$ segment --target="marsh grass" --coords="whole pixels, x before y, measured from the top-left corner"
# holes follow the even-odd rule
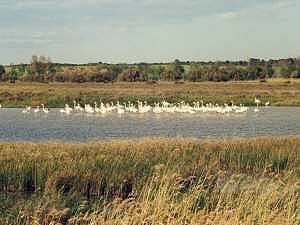
[[[187,82],[179,85],[172,82],[160,82],[156,85],[145,83],[119,83],[109,84],[87,83],[82,84],[66,83],[51,83],[47,84],[31,83],[18,83],[14,84],[0,83],[0,103],[5,107],[23,107],[26,105],[33,105],[46,104],[50,107],[63,107],[65,103],[72,104],[74,99],[83,104],[88,103],[92,104],[96,101],[110,102],[113,101],[128,102],[126,101],[136,102],[137,100],[146,101],[150,104],[163,101],[174,102],[184,101],[190,103],[197,101],[204,100],[204,102],[211,102],[220,104],[229,103],[233,101],[237,104],[254,105],[254,97],[257,97],[264,102],[270,101],[273,106],[300,106],[300,80],[293,80],[289,83],[281,79],[276,79],[263,83],[256,81],[222,82],[203,82],[197,83]]]
[[[142,224],[300,224],[300,137],[288,137],[286,138],[266,138],[219,141],[202,141],[190,139],[157,139],[123,140],[83,144],[45,143],[0,143],[0,189],[1,193],[0,224]]]

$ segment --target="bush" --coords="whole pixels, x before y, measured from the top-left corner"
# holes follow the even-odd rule
[[[95,72],[93,72],[89,73],[88,78],[89,76],[89,81],[96,82],[110,82],[114,80],[112,71],[108,70],[110,69],[104,68],[99,71]]]
[[[174,80],[179,80],[184,79],[184,72],[185,72],[184,68],[177,59],[175,62],[168,65],[166,69],[162,74],[162,79],[165,80],[169,80],[167,81]]]
[[[252,59],[250,64],[244,61],[238,62],[224,61],[226,62],[183,62],[176,60],[171,63],[156,63],[150,64],[146,63],[134,64],[87,64],[83,65],[71,64],[61,64],[53,63],[48,59],[44,57],[39,58],[34,56],[31,64],[10,65],[5,72],[5,67],[0,65],[0,80],[4,81],[8,81],[14,76],[17,78],[21,77],[21,81],[35,82],[55,81],[58,82],[74,82],[78,83],[89,82],[111,82],[115,80],[129,82],[155,80],[164,80],[168,81],[187,80],[195,82],[202,81],[217,81],[215,82],[234,80],[261,80],[273,77],[276,70],[276,77],[291,78],[300,78],[300,65],[298,61],[288,60],[270,60],[268,61]]]
[[[63,82],[70,81],[69,77],[66,73],[60,72],[56,72],[54,76],[53,77],[53,81],[59,82]]]
[[[6,72],[4,66],[0,65],[0,80],[4,79],[3,78],[3,76],[5,73]]]
[[[202,69],[201,65],[197,64],[192,64],[188,73],[186,77],[187,80],[192,81],[194,82],[199,81],[201,80],[205,72],[204,69]]]
[[[294,78],[300,78],[300,71],[299,70],[295,70],[297,71],[292,72],[291,77]]]
[[[41,75],[26,74],[22,76],[18,79],[21,81],[28,82],[45,82],[45,77]]]
[[[138,81],[146,81],[146,77],[144,73],[140,72],[138,69],[134,68],[125,68],[118,76],[118,80],[121,81],[135,82]]]
[[[87,74],[80,72],[58,72],[53,76],[53,80],[57,82],[68,82],[83,83],[88,81],[88,77]]]
[[[88,81],[87,79],[87,75],[83,73],[80,73],[76,74],[71,74],[70,78],[71,82],[79,83],[83,83]]]

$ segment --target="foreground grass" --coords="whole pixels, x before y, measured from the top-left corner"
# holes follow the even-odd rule
[[[300,106],[300,80],[291,80],[289,84],[287,80],[281,79],[270,80],[266,83],[262,83],[258,81],[232,82],[222,82],[218,83],[212,82],[195,83],[187,82],[183,84],[178,84],[163,82],[157,84],[137,83],[124,83],[106,84],[84,83],[86,84],[60,83],[43,84],[35,83],[18,83],[14,84],[4,83],[0,83],[0,103],[5,107],[22,107],[26,105],[33,105],[46,104],[50,107],[62,107],[66,103],[72,104],[73,100],[77,100],[83,104],[88,103],[92,104],[96,101],[110,102],[111,101],[134,101],[141,100],[149,103],[158,102],[165,100],[171,102],[178,102],[182,101],[189,102],[204,100],[206,102],[212,102],[221,104],[228,103],[233,100],[237,104],[254,105],[254,97],[262,98],[263,102],[270,101],[272,105],[279,106]]]
[[[300,224],[300,137],[290,137],[288,138],[268,138],[219,141],[203,141],[188,139],[149,139],[103,142],[99,143],[79,144],[48,143],[44,144],[22,143],[0,143],[0,224],[57,224],[110,224],[249,224]]]

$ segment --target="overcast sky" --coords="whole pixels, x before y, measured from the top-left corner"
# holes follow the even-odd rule
[[[232,60],[245,59],[251,57],[274,58],[296,56],[300,56],[300,0],[0,0],[0,64],[28,62],[32,54],[50,56],[53,61],[81,63],[90,62],[139,62],[168,61],[178,58],[182,60],[217,60],[228,59]]]

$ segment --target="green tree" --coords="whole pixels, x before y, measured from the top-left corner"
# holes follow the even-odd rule
[[[13,65],[11,65],[10,70],[4,75],[6,75],[4,80],[8,81],[8,79],[11,83],[15,83],[16,79],[17,81],[18,70],[17,66]]]
[[[294,75],[293,76],[293,77],[300,78],[300,58],[299,56],[296,60],[296,71]]]
[[[140,73],[144,74],[145,78],[145,80],[151,79],[152,73],[151,75],[152,71],[150,65],[146,63],[142,63],[138,64],[138,69],[140,72]]]
[[[294,65],[290,65],[281,67],[280,71],[280,75],[285,78],[290,78],[295,71],[297,71],[297,66],[295,63]]]
[[[268,62],[264,68],[264,72],[266,76],[270,78],[273,77],[274,73],[274,71],[272,66],[273,65],[269,63]]]
[[[297,57],[296,60],[296,65],[299,66],[300,66],[300,57]]]
[[[148,69],[147,76],[148,80],[160,80],[161,76],[164,71],[164,67],[162,66],[152,66]]]
[[[108,82],[112,82],[114,78],[113,75],[112,71],[110,67],[102,66],[104,67],[99,67],[98,66],[97,71],[93,72],[89,72],[88,74],[89,78],[89,81],[98,82],[103,82],[107,83]]]
[[[0,80],[2,80],[4,74],[6,73],[5,68],[3,65],[0,65]]]
[[[197,63],[192,63],[190,66],[190,68],[186,78],[191,81],[196,82],[194,81],[199,81],[203,79],[203,70],[201,65]]]
[[[166,80],[177,80],[184,79],[184,72],[185,72],[184,68],[181,64],[181,63],[177,58],[174,62],[168,65],[163,75],[163,79]]]
[[[31,63],[26,71],[27,72],[22,74],[24,74],[22,78],[22,80],[32,81],[36,81],[43,82],[46,80],[53,80],[53,78],[56,72],[55,65],[52,63],[50,57],[40,56],[33,55],[31,61]]]
[[[265,75],[263,69],[261,67],[257,66],[248,66],[247,71],[248,72],[247,76],[247,80],[254,80],[260,78],[264,78]]]
[[[289,78],[291,74],[289,68],[286,66],[284,66],[280,68],[280,76],[285,78]]]
[[[113,81],[117,80],[118,76],[123,70],[125,66],[121,64],[111,64],[113,65],[109,65],[110,71],[111,69],[112,77],[112,81]]]
[[[30,72],[35,75],[39,75],[40,73],[40,67],[38,59],[38,56],[34,55],[32,57],[30,68]]]
[[[49,74],[52,65],[51,60],[50,58],[46,58],[45,56],[41,56],[39,57],[35,55],[33,55],[32,58],[30,68],[31,73],[34,75],[40,76],[41,75],[45,75]]]
[[[294,71],[293,71],[291,75],[292,78],[300,78],[300,70],[299,69]]]
[[[175,78],[174,76],[175,80],[185,79],[184,78],[184,76],[185,70],[181,63],[177,58],[174,62],[173,66],[174,65]]]
[[[138,81],[145,81],[146,79],[146,78],[143,72],[140,71],[138,67],[134,66],[128,66],[128,67],[123,69],[123,71],[119,74],[118,79],[118,80],[123,81],[135,82]]]

